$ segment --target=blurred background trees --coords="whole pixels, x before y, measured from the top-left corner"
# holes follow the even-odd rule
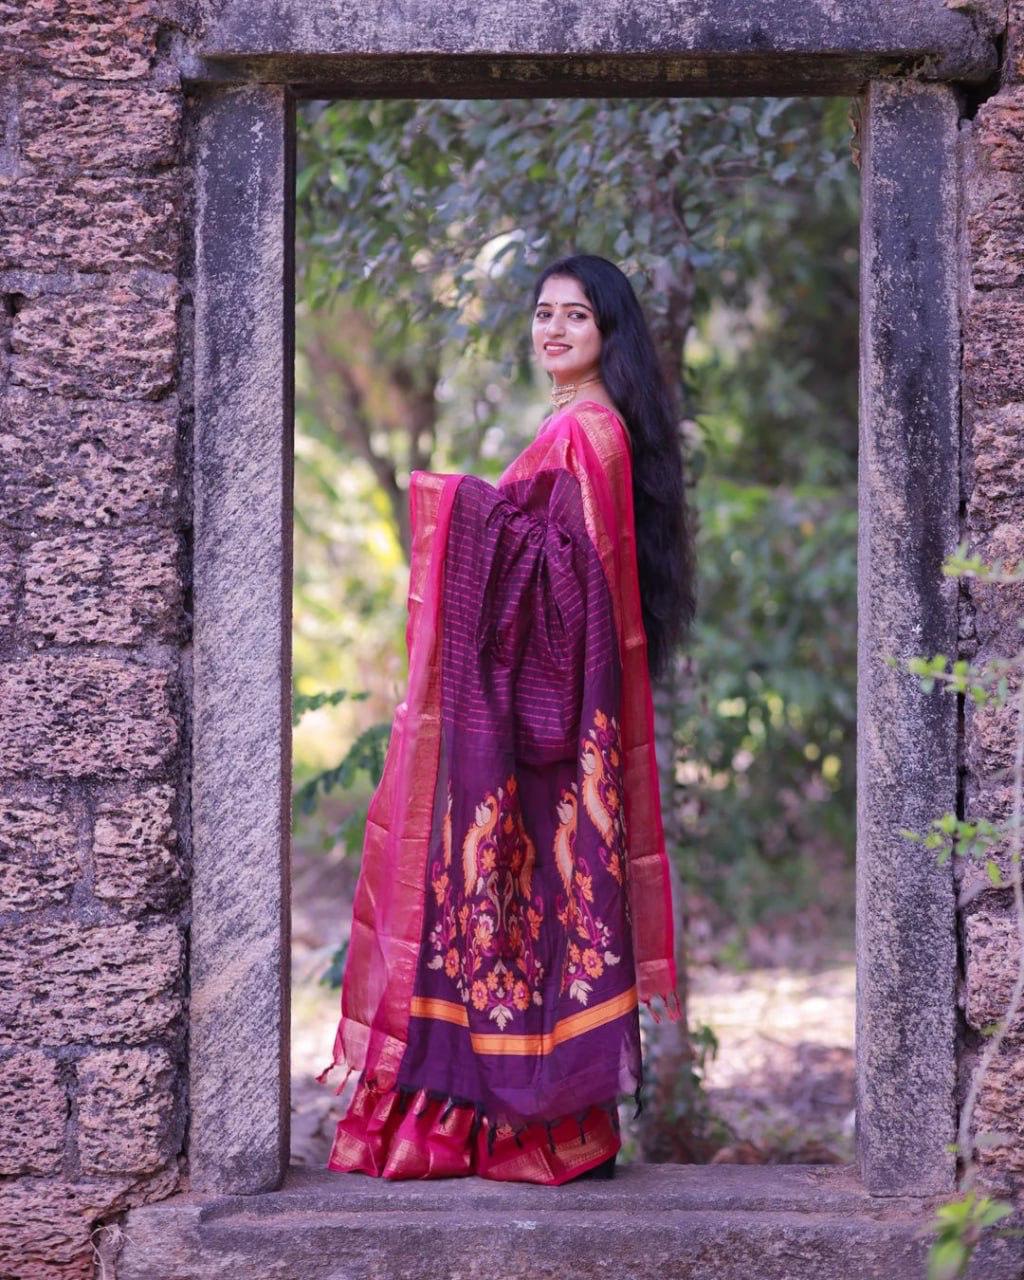
[[[531,283],[544,263],[570,252],[599,252],[628,273],[650,319],[665,371],[676,388],[698,529],[699,621],[662,706],[675,766],[669,782],[672,852],[686,891],[691,961],[736,969],[839,954],[851,944],[855,728],[858,192],[848,99],[334,101],[306,103],[300,111],[297,189],[297,367],[294,681],[296,690],[295,783],[302,800],[295,850],[303,867],[318,854],[337,871],[328,899],[354,877],[365,808],[394,706],[404,693],[408,531],[406,495],[410,470],[468,471],[493,479],[534,434],[547,410],[547,379],[533,365],[529,342]],[[323,970],[338,948],[312,947],[309,973]],[[313,695],[340,689],[349,695],[306,708]],[[340,933],[347,905],[334,901]]]

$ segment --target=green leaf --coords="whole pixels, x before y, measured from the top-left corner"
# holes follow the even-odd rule
[[[304,199],[313,183],[323,168],[321,162],[315,162],[306,166],[298,172],[296,179],[296,200],[300,201]]]
[[[347,193],[350,183],[350,177],[348,168],[343,160],[339,157],[334,159],[328,167],[328,173],[332,186],[339,191]]]
[[[928,1280],[954,1280],[962,1274],[970,1255],[966,1246],[960,1240],[952,1239],[933,1243],[928,1256]]]
[[[337,689],[308,695],[297,693],[293,695],[292,723],[297,726],[303,715],[309,711],[316,710],[324,706],[334,706],[346,700],[361,701],[369,697],[369,691],[350,691],[346,689]]]
[[[1014,1206],[1006,1202],[992,1202],[984,1208],[978,1219],[981,1226],[986,1227],[990,1226],[1014,1213]],[[1009,1135],[1010,1141],[1014,1140],[1012,1135]]]

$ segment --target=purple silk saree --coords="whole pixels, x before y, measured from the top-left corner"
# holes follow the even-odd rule
[[[653,716],[636,568],[628,432],[612,411],[590,400],[554,415],[494,486],[473,476],[413,472],[410,497],[413,531],[407,638],[411,666],[407,696],[396,712],[383,775],[370,806],[333,1060],[361,1073],[357,1093],[338,1131],[329,1167],[403,1177],[465,1173],[561,1182],[617,1150],[614,1100],[639,1088],[641,1073],[638,1003],[659,997],[677,1015],[671,911],[653,739]]]

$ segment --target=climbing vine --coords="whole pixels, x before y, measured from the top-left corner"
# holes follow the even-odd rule
[[[928,1280],[957,1280],[966,1275],[972,1256],[985,1233],[1014,1212],[1014,1205],[986,1193],[980,1185],[978,1151],[1005,1143],[1010,1136],[996,1131],[973,1132],[976,1106],[985,1077],[1021,1011],[1024,1000],[1024,893],[1021,863],[1024,786],[1024,648],[1009,658],[991,659],[981,664],[941,654],[905,660],[906,671],[917,676],[925,693],[938,686],[946,693],[970,698],[976,706],[998,708],[1014,703],[1015,736],[1012,775],[1012,805],[1010,821],[998,824],[982,818],[970,823],[951,811],[934,818],[926,832],[900,831],[904,837],[934,852],[940,866],[956,855],[983,863],[987,880],[960,895],[963,906],[986,887],[1011,892],[1019,947],[1015,980],[1002,1017],[982,1029],[988,1040],[973,1074],[959,1117],[957,1137],[952,1146],[959,1160],[957,1193],[938,1208],[930,1225],[934,1235],[928,1258]],[[963,544],[944,562],[943,573],[948,577],[973,578],[998,586],[1024,583],[1024,560],[1012,569],[968,556]],[[992,855],[996,844],[1008,841],[1006,874]],[[1021,1229],[1005,1227],[992,1233],[998,1235],[1022,1235]],[[888,665],[897,666],[897,659],[887,658]]]

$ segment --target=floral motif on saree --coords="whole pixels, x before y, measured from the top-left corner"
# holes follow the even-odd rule
[[[499,786],[476,806],[472,823],[462,840],[460,865],[453,868],[450,787],[442,831],[442,857],[431,863],[430,875],[437,921],[429,926],[428,943],[434,954],[426,961],[429,969],[443,970],[461,1001],[486,1014],[502,1031],[533,1003],[541,1004],[544,966],[535,949],[544,915],[543,897],[533,894],[533,869],[537,853],[524,825],[515,776],[510,774],[504,786]]]

